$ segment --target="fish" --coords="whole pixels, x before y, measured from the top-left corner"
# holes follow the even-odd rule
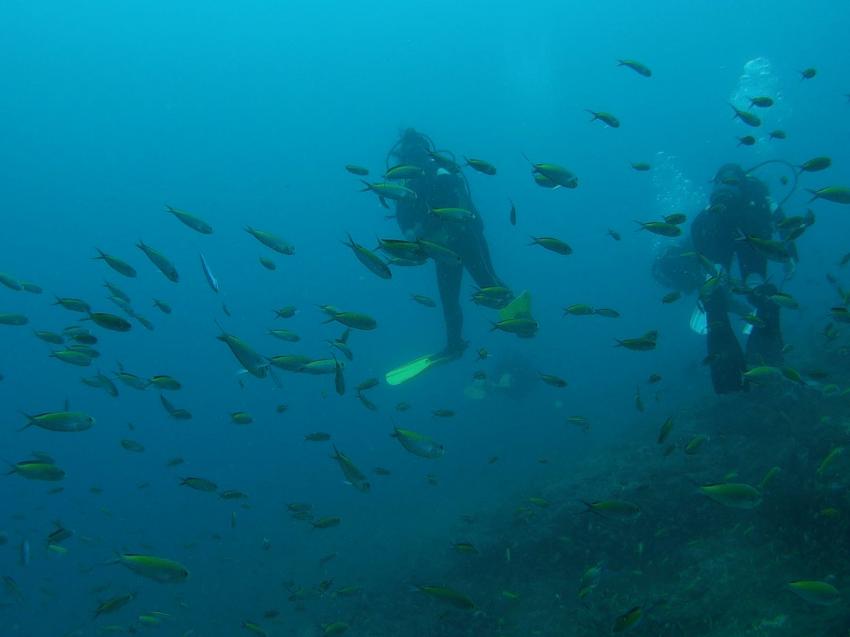
[[[424,169],[418,166],[409,164],[405,164],[392,167],[387,170],[383,176],[385,180],[391,180],[389,181],[414,179],[423,176],[425,173]]]
[[[137,390],[145,390],[150,385],[150,381],[142,378],[125,370],[120,362],[118,364],[118,371],[114,372],[117,378],[126,385]]]
[[[335,357],[333,358],[335,366],[334,369],[335,376],[334,380],[336,393],[341,396],[345,394],[345,383],[343,371],[343,365]]]
[[[12,276],[5,273],[0,273],[0,284],[12,290],[17,291],[22,291],[22,285],[17,279]]]
[[[814,68],[810,67],[800,71],[801,80],[806,80],[814,78],[818,71]]]
[[[792,255],[789,242],[762,238],[755,235],[745,235],[742,233],[737,240],[747,243],[756,251],[769,260],[781,263],[787,263],[792,259]]]
[[[237,411],[230,414],[230,419],[232,423],[240,425],[245,425],[253,423],[253,417],[249,413],[241,411]]]
[[[171,261],[162,254],[153,248],[149,246],[140,240],[136,245],[160,271],[168,280],[174,283],[179,282],[179,275],[175,267]]]
[[[655,221],[645,222],[634,220],[642,227],[638,230],[645,230],[654,234],[667,237],[676,237],[682,235],[682,230],[678,225],[661,221]]]
[[[698,434],[693,436],[685,446],[684,453],[688,455],[693,455],[697,454],[703,445],[708,441],[708,437],[703,434]]]
[[[378,409],[377,405],[367,398],[365,394],[361,391],[357,391],[356,395],[358,399],[364,407],[371,411],[377,411]]]
[[[268,359],[269,364],[277,368],[287,371],[295,372],[302,371],[304,367],[313,362],[311,358],[303,355],[277,355]]]
[[[480,173],[490,176],[497,175],[497,168],[492,164],[484,160],[464,157],[466,163],[465,165],[470,167]]]
[[[430,208],[430,212],[440,220],[455,223],[465,223],[473,221],[476,217],[476,213],[468,209],[456,207],[446,207],[444,208]]]
[[[219,493],[219,498],[223,500],[231,500],[244,499],[248,498],[248,495],[240,491],[236,490],[226,490]]]
[[[189,571],[181,564],[172,560],[151,555],[125,553],[119,555],[112,563],[122,565],[137,574],[161,583],[173,583],[185,581],[189,576]]]
[[[563,255],[570,255],[573,251],[569,245],[561,240],[553,237],[531,237],[531,243],[528,245],[538,245],[550,251]]]
[[[364,180],[360,180],[365,186],[360,192],[372,191],[378,197],[379,201],[384,207],[388,207],[386,200],[401,201],[409,201],[417,199],[417,193],[413,190],[402,185],[386,182],[371,183]]]
[[[774,102],[773,98],[766,96],[758,96],[756,97],[747,98],[750,100],[750,107],[768,108],[773,106]]]
[[[644,162],[633,162],[629,165],[636,171],[641,172],[647,172],[651,170],[651,164]]]
[[[277,318],[285,319],[292,318],[297,312],[297,308],[290,305],[274,310],[275,316]]]
[[[744,483],[727,483],[700,486],[699,491],[714,501],[727,507],[742,509],[753,509],[760,505],[762,500],[761,492],[756,488]]]
[[[122,608],[132,601],[136,597],[136,593],[130,593],[124,595],[116,596],[102,602],[98,605],[94,612],[94,618],[96,619],[102,615],[112,613]]]
[[[633,503],[621,500],[604,500],[606,501],[588,502],[583,501],[583,504],[587,507],[586,511],[595,513],[609,519],[620,520],[633,520],[640,516],[641,510],[639,506]]]
[[[103,251],[98,248],[95,248],[99,255],[93,258],[96,260],[101,260],[108,265],[111,269],[124,276],[130,278],[134,278],[137,276],[137,272],[135,268],[125,261]]]
[[[328,323],[334,321],[338,322],[350,328],[368,331],[375,329],[377,327],[377,323],[375,319],[367,314],[356,312],[346,312],[333,310],[330,314],[330,318],[323,322]]]
[[[81,432],[90,429],[96,422],[94,418],[88,414],[82,412],[60,411],[54,412],[47,412],[35,415],[22,414],[29,420],[21,429],[22,430],[35,426],[49,431],[60,432]]]
[[[771,139],[783,140],[787,138],[787,135],[785,131],[780,129],[777,129],[770,132],[768,136],[770,140]]]
[[[346,171],[352,174],[359,176],[365,176],[369,174],[369,169],[358,165],[350,164],[346,164],[344,167]]]
[[[215,492],[218,488],[217,484],[207,479],[198,477],[186,477],[181,479],[180,486],[187,486],[195,490],[206,492]]]
[[[509,200],[511,206],[509,214],[509,221],[512,226],[516,226],[517,220],[517,211],[514,202],[511,200]]]
[[[678,300],[682,297],[682,293],[679,291],[673,291],[664,295],[660,301],[664,304],[669,304],[674,302]]]
[[[346,481],[358,490],[364,493],[370,491],[370,484],[364,475],[345,454],[342,453],[333,445],[334,454],[331,459],[336,460],[342,471]]]
[[[150,384],[155,386],[161,390],[165,390],[176,391],[181,389],[182,385],[178,380],[170,376],[164,375],[156,375],[150,378]]]
[[[671,213],[663,217],[664,222],[670,224],[677,225],[681,225],[687,220],[687,216],[683,213]]]
[[[250,226],[246,226],[244,230],[262,244],[274,251],[280,254],[288,256],[292,255],[296,252],[294,246],[281,238],[269,232],[256,229]]]
[[[192,414],[188,410],[176,407],[162,394],[160,394],[160,401],[163,407],[170,416],[176,420],[188,420],[192,419]]]
[[[202,234],[207,235],[213,234],[214,230],[207,222],[189,212],[166,205],[164,210],[174,216],[186,226]]]
[[[637,625],[643,617],[643,610],[639,605],[630,609],[616,618],[612,628],[612,633],[620,633],[630,629]]]
[[[171,306],[167,303],[158,299],[154,299],[153,302],[154,307],[164,314],[171,314]]]
[[[331,528],[337,526],[341,523],[341,518],[336,516],[325,516],[327,517],[320,518],[311,522],[312,527],[316,529],[324,529]]]
[[[428,258],[420,245],[414,241],[410,241],[394,239],[382,239],[378,238],[378,249],[391,256],[408,261],[415,262],[423,262]]]
[[[733,119],[738,118],[745,124],[751,127],[759,127],[762,123],[760,118],[754,114],[747,111],[743,111],[737,108],[731,103],[728,105],[734,110]]]
[[[441,244],[423,239],[419,239],[417,242],[423,254],[437,262],[444,263],[451,265],[462,264],[462,257],[456,252],[449,248]]]
[[[58,305],[67,310],[82,313],[87,313],[91,310],[91,306],[85,301],[81,299],[72,297],[57,297],[53,305]]]
[[[229,348],[231,352],[244,369],[257,378],[264,378],[268,375],[270,362],[259,354],[242,339],[226,332],[219,326],[222,333],[216,338],[226,344]]]
[[[452,544],[452,548],[459,553],[470,554],[478,554],[479,552],[477,548],[471,543],[467,542],[457,542]]]
[[[539,325],[536,320],[529,318],[516,318],[512,319],[506,319],[495,322],[491,322],[491,331],[497,330],[513,334],[523,338],[529,338],[534,336],[538,329]]]
[[[609,127],[614,128],[620,128],[620,123],[618,118],[611,114],[606,112],[598,112],[587,109],[584,110],[592,115],[591,122],[598,120],[604,123]]]
[[[286,329],[268,329],[268,334],[286,342],[297,342],[301,340],[301,337],[296,333],[290,330]]]
[[[611,308],[595,308],[593,312],[595,315],[604,317],[609,318],[618,318],[622,315],[618,311]]]
[[[264,256],[259,257],[259,261],[262,266],[268,270],[273,271],[277,269],[276,263],[269,258]]]
[[[384,261],[372,251],[362,245],[356,243],[348,233],[348,242],[342,242],[347,246],[351,248],[356,257],[367,269],[380,278],[385,279],[392,279],[392,273]]]
[[[49,356],[66,363],[84,367],[91,366],[92,358],[85,353],[67,349],[50,352]]]
[[[206,280],[209,286],[215,294],[220,291],[220,285],[218,281],[212,272],[202,252],[199,256],[203,272]]]
[[[627,67],[644,77],[651,77],[652,73],[651,69],[645,65],[635,60],[625,59],[619,59],[617,65]]]
[[[48,331],[44,330],[33,330],[34,335],[41,340],[48,343],[56,345],[60,345],[64,344],[65,337],[63,335]]]
[[[839,602],[841,598],[839,591],[831,584],[827,582],[812,580],[799,580],[787,584],[788,589],[806,601],[814,605],[829,606]]]
[[[835,203],[847,205],[850,204],[850,187],[840,186],[829,186],[816,190],[806,189],[812,196],[810,202],[817,199],[821,199]]]
[[[105,329],[118,332],[128,332],[133,326],[125,319],[116,315],[104,312],[89,312],[88,319],[92,321],[99,326]]]
[[[647,351],[654,350],[656,347],[658,334],[656,330],[650,330],[641,336],[637,337],[620,339],[616,339],[616,346],[620,346],[635,351]]]
[[[110,379],[99,371],[95,377],[81,378],[81,381],[88,386],[98,389],[103,389],[106,393],[112,397],[117,397],[119,393],[118,389],[111,379]]]
[[[356,391],[361,392],[369,390],[374,388],[378,386],[380,381],[376,378],[372,377],[374,378],[369,378],[363,381],[356,386]]]
[[[442,457],[445,453],[445,446],[436,442],[428,436],[406,429],[395,427],[390,436],[398,440],[402,447],[412,454],[423,458],[434,459]]]
[[[322,442],[327,441],[331,439],[331,434],[324,432],[315,432],[304,435],[304,441]]]
[[[562,187],[570,189],[578,188],[578,179],[572,172],[565,168],[556,164],[546,163],[532,163],[526,156],[526,159],[532,167],[532,173],[535,178],[535,182],[544,187],[551,188],[555,188]]]
[[[818,172],[826,169],[830,167],[832,163],[831,158],[826,156],[819,156],[808,160],[796,168],[800,172]]]
[[[142,453],[145,451],[145,447],[140,443],[136,441],[129,439],[122,439],[120,442],[121,447],[128,451],[136,453]]]
[[[10,465],[10,470],[6,475],[16,474],[28,480],[47,481],[60,481],[66,476],[65,471],[56,466],[55,464],[38,460],[26,460]]]
[[[474,602],[466,595],[448,587],[436,585],[417,585],[416,588],[425,594],[437,600],[459,609],[464,610],[471,610],[475,608]]]
[[[661,426],[657,438],[657,444],[663,444],[667,439],[669,435],[673,428],[674,422],[673,417],[668,417]]]
[[[545,383],[554,387],[561,388],[567,387],[568,384],[566,380],[554,375],[538,372],[538,377]]]
[[[821,476],[826,473],[839,457],[844,453],[844,446],[837,446],[832,448],[825,458],[820,463],[816,471],[817,475]]]
[[[569,315],[580,316],[590,315],[594,314],[594,308],[589,305],[585,304],[573,304],[563,309],[564,315],[565,316]]]
[[[421,305],[427,307],[432,308],[436,307],[436,301],[433,299],[427,296],[419,294],[411,294],[411,299]]]

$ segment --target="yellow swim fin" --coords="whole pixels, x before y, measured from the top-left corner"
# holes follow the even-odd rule
[[[392,386],[396,386],[408,381],[422,373],[431,367],[434,363],[431,358],[431,355],[426,355],[415,359],[390,371],[385,374],[385,378],[388,385]]]
[[[531,294],[526,290],[515,298],[507,305],[499,311],[499,316],[501,321],[517,319],[533,319],[531,312]]]

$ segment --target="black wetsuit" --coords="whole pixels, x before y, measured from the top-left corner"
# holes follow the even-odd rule
[[[748,235],[769,240],[773,234],[773,223],[766,188],[762,182],[745,174],[737,166],[725,166],[718,174],[710,205],[695,218],[691,227],[694,249],[730,274],[733,260],[737,259],[741,279],[746,286],[749,275],[758,274],[764,282],[767,277],[767,258],[741,237]],[[767,298],[777,289],[769,283],[762,283],[748,295],[748,300],[756,309],[759,324],[753,327],[746,346],[746,355],[742,350],[728,317],[729,290],[719,285],[702,303],[707,315],[707,361],[710,367],[714,389],[719,394],[746,389],[743,375],[748,365],[781,365],[783,345],[779,321],[779,307]]]
[[[464,267],[479,287],[504,286],[494,270],[483,231],[483,222],[471,199],[466,183],[461,174],[454,174],[438,168],[433,162],[427,162],[423,175],[407,181],[405,185],[417,193],[417,199],[396,202],[396,211],[399,227],[408,239],[423,239],[449,248],[460,256],[461,262],[456,264],[435,260],[438,287],[443,310],[447,336],[446,351],[453,354],[460,354],[466,345],[462,337],[463,317],[459,297]],[[461,208],[474,213],[474,219],[466,222],[443,220],[430,211],[441,208]]]

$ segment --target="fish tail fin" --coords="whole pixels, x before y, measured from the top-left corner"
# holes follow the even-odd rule
[[[365,188],[361,189],[360,192],[365,192],[370,190],[374,190],[373,185],[368,182],[365,180],[361,179],[360,181],[365,185]]]
[[[599,119],[598,114],[593,111],[589,109],[584,109],[587,113],[591,114],[592,118],[590,121],[592,122],[598,119]]]
[[[35,419],[32,415],[25,413],[27,412],[20,411],[21,415],[22,415],[26,418],[28,422],[22,427],[17,431],[22,431],[29,428],[35,424]]]
[[[812,198],[806,203],[810,203],[814,201],[819,198],[819,197],[818,193],[814,190],[810,189],[805,190],[811,194],[812,194]]]

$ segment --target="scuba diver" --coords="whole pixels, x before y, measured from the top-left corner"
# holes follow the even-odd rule
[[[779,306],[770,299],[778,289],[767,280],[767,258],[789,264],[797,259],[793,244],[785,235],[780,242],[772,239],[776,225],[782,226],[783,215],[779,210],[772,212],[767,186],[735,163],[721,166],[715,176],[708,206],[697,215],[692,224],[689,241],[670,248],[657,259],[653,266],[654,277],[664,284],[684,292],[700,289],[700,303],[704,316],[708,355],[705,359],[710,368],[714,391],[719,394],[746,390],[744,374],[749,366],[782,365],[783,341],[780,326]],[[738,340],[729,319],[730,310],[745,316],[751,329],[744,350]],[[728,285],[733,260],[737,260],[741,285]],[[701,263],[717,264],[710,270],[720,269],[706,279],[706,266]],[[732,293],[742,294],[749,304],[744,306],[733,297]],[[692,319],[692,328],[701,321]],[[693,316],[703,318],[698,310]]]
[[[387,169],[392,171],[391,163],[406,170],[411,176],[404,181],[405,187],[415,193],[415,197],[396,200],[396,219],[405,239],[414,242],[429,243],[438,249],[449,248],[442,256],[434,255],[438,287],[443,311],[446,333],[446,346],[439,353],[420,358],[388,374],[387,378],[391,385],[403,382],[438,362],[446,362],[459,358],[467,346],[462,336],[463,316],[459,298],[464,269],[468,272],[479,288],[505,288],[504,302],[508,303],[513,296],[494,270],[484,235],[482,219],[472,199],[467,181],[457,163],[446,153],[438,153],[430,138],[412,128],[405,129],[387,155]]]

